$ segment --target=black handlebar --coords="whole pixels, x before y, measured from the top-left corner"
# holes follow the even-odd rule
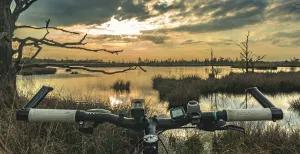
[[[44,98],[49,92],[53,90],[53,88],[51,87],[43,86],[38,92],[29,102],[24,108],[35,108]]]
[[[245,90],[246,93],[250,93],[261,105],[262,107],[267,108],[275,108],[275,106],[260,92],[257,87],[252,87]]]
[[[120,115],[110,114],[110,112],[104,113],[87,111],[73,110],[51,109],[35,109],[35,108],[49,92],[53,90],[53,88],[44,86],[40,90],[30,101],[25,107],[17,112],[17,120],[33,122],[79,122],[90,121],[96,123],[102,123],[107,122],[112,123],[118,126],[126,128],[139,129],[146,129],[149,125],[154,123],[158,129],[172,129],[177,128],[192,122],[195,118],[190,114],[186,114],[184,118],[175,120],[168,118],[160,118],[156,116],[152,117],[142,117],[138,119],[124,117],[124,115]],[[274,121],[283,119],[283,114],[282,110],[277,108],[255,87],[246,89],[246,92],[252,93],[252,96],[265,108],[255,109],[232,109],[214,112],[198,112],[198,119],[200,123],[212,123],[218,121],[249,121],[272,120]]]

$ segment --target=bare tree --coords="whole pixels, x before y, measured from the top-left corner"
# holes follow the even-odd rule
[[[65,42],[63,43],[47,38],[51,30],[61,31],[67,33],[75,35],[80,35],[79,33],[66,30],[61,28],[55,27],[50,27],[50,18],[46,22],[46,27],[37,27],[25,25],[18,26],[16,23],[20,14],[29,8],[37,0],[0,0],[0,89],[0,94],[5,90],[12,97],[16,92],[16,74],[23,68],[36,67],[40,67],[52,66],[45,64],[41,65],[37,64],[31,64],[32,60],[39,54],[44,46],[58,47],[63,48],[72,49],[76,49],[93,52],[101,52],[99,51],[107,52],[113,54],[117,54],[124,50],[118,50],[114,51],[106,49],[91,49],[83,47],[86,43],[84,42],[88,34],[83,35],[81,39],[77,41],[73,42]],[[35,29],[42,29],[46,30],[45,35],[41,38],[27,37],[22,39],[14,36],[15,30],[24,28]],[[112,74],[124,72],[138,68],[140,68],[144,71],[146,71],[139,66],[134,66],[127,68],[123,70],[112,72],[107,72],[103,70],[92,70],[85,68],[73,67],[62,65],[58,65],[55,67],[65,67],[73,69],[82,69],[87,71],[96,72],[101,72],[105,74]],[[23,57],[23,52],[25,46],[32,46],[36,48],[35,52],[27,63],[21,65],[21,61]],[[17,42],[19,44],[15,50],[12,46],[13,42]],[[13,1],[14,1],[16,7],[11,8]],[[16,59],[13,58],[15,55]]]
[[[239,44],[236,43],[236,45],[240,47],[242,50],[242,52],[240,54],[242,61],[245,61],[245,65],[246,73],[250,72],[249,71],[249,67],[250,65],[248,64],[251,64],[252,70],[252,72],[254,72],[255,64],[259,61],[260,61],[264,58],[265,58],[266,55],[262,56],[257,56],[255,60],[252,58],[253,54],[252,51],[249,50],[249,40],[250,32],[248,31],[247,35],[246,33],[246,38],[245,42],[242,42]]]
[[[239,46],[242,50],[241,54],[240,52],[241,58],[245,60],[245,65],[246,73],[248,73],[249,65],[249,61],[252,54],[252,51],[249,50],[249,37],[250,33],[248,30],[248,33],[246,35],[246,41],[241,43],[242,44],[237,44],[235,45]]]
[[[252,73],[254,73],[254,70],[256,63],[260,61],[265,58],[266,55],[262,55],[264,56],[257,56],[256,59],[253,60],[253,58],[250,58],[250,62],[252,70]]]

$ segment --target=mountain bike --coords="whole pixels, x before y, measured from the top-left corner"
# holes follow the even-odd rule
[[[43,86],[39,91],[28,103],[24,108],[17,111],[17,120],[21,121],[36,122],[69,122],[78,123],[79,127],[78,129],[81,133],[92,134],[94,129],[100,124],[106,123],[111,123],[117,126],[143,132],[143,137],[135,144],[130,153],[158,154],[158,142],[161,142],[164,149],[168,152],[159,135],[160,134],[167,130],[174,129],[178,129],[193,128],[205,131],[228,130],[232,130],[241,132],[245,132],[243,127],[232,125],[226,125],[226,122],[243,121],[274,121],[283,119],[283,113],[281,109],[277,108],[255,87],[245,89],[246,93],[250,93],[260,104],[264,108],[246,109],[228,109],[220,111],[206,112],[201,112],[200,104],[196,101],[192,101],[188,102],[186,110],[182,107],[179,107],[170,109],[170,118],[163,118],[156,116],[148,117],[145,112],[144,105],[144,99],[133,99],[131,103],[131,117],[125,117],[123,113],[118,115],[110,113],[112,111],[101,109],[90,109],[86,111],[62,109],[37,109],[36,107],[53,88],[45,86]],[[94,126],[88,127],[84,126],[86,122],[92,122]],[[138,146],[140,144],[143,146]]]

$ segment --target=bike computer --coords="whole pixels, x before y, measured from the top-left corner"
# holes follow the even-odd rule
[[[144,106],[145,100],[143,99],[134,99],[132,100],[131,109],[131,116],[136,119],[137,119],[141,118],[145,116]]]
[[[184,107],[178,107],[176,108],[172,108],[170,111],[171,118],[174,120],[177,120],[183,118],[185,116],[185,112],[183,108]]]

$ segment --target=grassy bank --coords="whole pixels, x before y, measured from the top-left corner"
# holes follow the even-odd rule
[[[21,75],[33,75],[48,74],[55,74],[57,70],[56,68],[47,68],[33,67],[34,68],[30,68],[22,69],[20,72]]]
[[[170,102],[170,107],[179,106],[185,106],[187,101],[194,100],[198,100],[201,95],[220,92],[220,93],[243,94],[246,88],[257,86],[263,93],[267,93],[271,94],[289,92],[300,92],[300,72],[280,72],[278,73],[251,73],[247,74],[231,73],[219,79],[202,79],[197,76],[189,76],[177,78],[165,78],[161,76],[157,76],[153,78],[153,88],[158,90],[160,99],[166,101]]]

